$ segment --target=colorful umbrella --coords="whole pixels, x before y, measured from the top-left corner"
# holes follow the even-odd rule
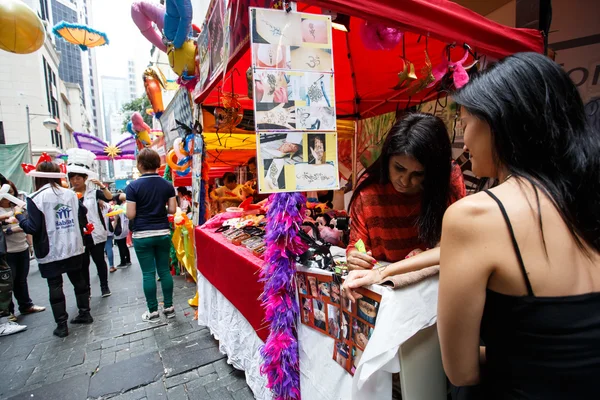
[[[109,43],[108,39],[105,33],[93,29],[85,25],[78,24],[62,21],[53,27],[53,33],[62,38],[67,42],[78,45],[84,51],[91,47],[95,47],[105,45]]]

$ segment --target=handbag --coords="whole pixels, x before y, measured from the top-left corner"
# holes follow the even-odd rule
[[[333,257],[330,250],[330,245],[321,239],[318,228],[315,224],[309,222],[305,222],[301,225],[312,227],[313,237],[309,235],[301,229],[299,232],[300,239],[309,247],[303,254],[298,257],[298,262],[304,266],[310,268],[317,268],[325,270],[333,271],[335,265]]]

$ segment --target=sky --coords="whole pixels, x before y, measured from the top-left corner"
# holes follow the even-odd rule
[[[96,57],[99,77],[105,76],[128,77],[128,60],[133,59],[136,65],[136,78],[139,77],[138,91],[143,91],[142,74],[151,58],[150,53],[151,45],[141,34],[131,18],[131,5],[134,0],[92,0],[92,22],[93,28],[106,33],[109,39],[109,45],[96,48]],[[202,23],[210,0],[192,0],[194,12],[194,23]],[[159,0],[154,0],[157,4]]]

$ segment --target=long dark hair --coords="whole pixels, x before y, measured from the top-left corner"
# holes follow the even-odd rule
[[[451,145],[445,124],[441,119],[431,114],[417,113],[411,113],[394,125],[387,136],[378,159],[364,172],[363,177],[353,194],[350,203],[350,207],[361,191],[371,184],[380,184],[384,185],[389,183],[389,164],[391,156],[400,155],[407,155],[413,157],[426,168],[421,203],[421,211],[417,221],[419,239],[429,246],[433,247],[439,242],[441,235],[441,228],[443,215],[450,202],[451,196],[450,178],[451,170]]]
[[[547,195],[554,204],[580,248],[586,250],[581,240],[600,252],[600,133],[590,127],[586,119],[583,102],[577,89],[567,74],[560,66],[543,55],[535,53],[519,53],[504,59],[479,75],[454,95],[455,101],[464,107],[473,115],[489,124],[492,132],[494,162],[505,167],[514,176],[530,182],[534,187]],[[538,220],[543,237],[539,198],[537,198]]]
[[[37,191],[47,184],[50,183],[54,190],[62,185],[59,178],[35,177],[35,187]],[[42,162],[36,166],[36,171],[43,172],[56,173],[60,173],[60,168],[56,163],[52,162]]]

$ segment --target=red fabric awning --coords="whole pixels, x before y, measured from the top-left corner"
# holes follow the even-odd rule
[[[455,3],[444,0],[413,0],[409,1],[387,0],[370,0],[350,3],[345,0],[309,0],[298,5],[299,12],[321,13],[321,7],[352,16],[349,33],[333,30],[333,49],[336,86],[336,105],[338,118],[361,119],[378,115],[434,98],[439,94],[427,88],[416,95],[410,96],[392,89],[403,66],[401,58],[403,54],[402,44],[390,51],[375,51],[365,48],[360,37],[360,30],[365,18],[405,29],[405,45],[404,56],[414,64],[417,76],[422,77],[421,69],[425,63],[425,48],[434,67],[441,61],[443,50],[448,43],[469,44],[474,51],[497,59],[521,51],[543,51],[543,41],[541,33],[535,30],[510,28],[491,21]],[[250,67],[250,53],[247,40],[231,55],[226,81],[220,81],[221,75],[194,99],[207,105],[219,105],[219,88],[231,93],[233,80],[233,87],[244,109],[253,109],[253,103],[247,96],[246,70]],[[458,59],[463,55],[461,46],[457,46],[452,56]]]
[[[490,20],[454,2],[446,0],[363,0],[359,1],[337,0],[305,0],[306,3],[326,9],[371,21],[379,22],[392,27],[399,27],[407,31],[427,36],[448,43],[457,42],[458,44],[467,43],[476,51],[491,57],[500,58],[519,52],[530,51],[543,52],[543,38],[541,32],[537,30],[508,27]]]

